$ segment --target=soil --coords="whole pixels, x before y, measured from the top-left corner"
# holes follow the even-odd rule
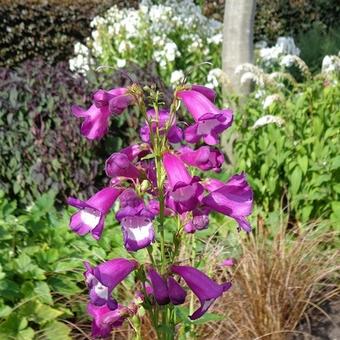
[[[291,340],[340,340],[340,296],[337,299],[326,303],[321,306],[322,310],[326,313],[322,313],[319,309],[313,309],[309,314],[309,324],[305,321],[298,326],[297,331],[305,334],[296,334]]]

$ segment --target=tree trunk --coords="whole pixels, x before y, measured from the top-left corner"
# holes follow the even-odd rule
[[[235,68],[239,65],[245,63],[253,63],[253,29],[256,4],[256,0],[225,0],[224,23],[222,61],[222,70],[226,73],[229,83],[224,86],[224,91],[226,95],[235,94],[241,96],[248,95],[250,88],[250,84],[241,86],[239,76],[235,75]]]

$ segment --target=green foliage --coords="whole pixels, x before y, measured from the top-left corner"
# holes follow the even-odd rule
[[[89,237],[82,238],[68,230],[69,212],[59,213],[54,208],[55,193],[51,192],[43,195],[33,204],[24,210],[18,210],[14,201],[9,202],[0,191],[0,339],[11,338],[27,340],[39,335],[46,339],[66,340],[71,338],[70,334],[71,330],[62,320],[83,316],[84,300],[82,294],[85,287],[83,280],[83,266],[82,262],[86,259],[93,263],[98,263],[104,258],[109,258],[126,255],[126,251],[122,249],[121,232],[108,220],[103,238],[98,242]],[[143,252],[137,256],[144,256]]]
[[[73,53],[73,44],[77,41],[82,40],[90,34],[90,29],[89,24],[93,17],[113,4],[123,5],[136,5],[137,1],[133,0],[123,1],[125,0],[80,0],[76,1],[68,0],[30,0],[26,1],[18,0],[13,1],[5,0],[0,0],[0,29],[2,33],[0,40],[0,66],[14,66],[25,60],[40,57],[49,62],[66,61]]]
[[[84,73],[91,69],[95,69],[99,66],[109,66],[114,69],[123,67],[130,62],[132,62],[144,67],[153,61],[157,72],[167,84],[176,82],[184,76],[183,71],[190,71],[190,80],[194,82],[205,82],[207,73],[207,66],[201,63],[209,62],[218,67],[220,63],[220,52],[222,36],[222,25],[218,21],[205,17],[201,12],[200,8],[191,1],[175,0],[167,0],[158,5],[154,5],[150,2],[145,1],[139,9],[126,8],[122,9],[114,6],[100,16],[96,16],[91,23],[93,30],[86,42],[86,46],[80,43],[75,44],[75,58],[70,60],[70,69]],[[107,72],[111,72],[110,67]]]
[[[249,100],[242,113],[236,115],[235,129],[241,133],[235,144],[237,171],[246,171],[255,194],[255,202],[268,212],[273,211],[279,211],[280,207],[287,208],[292,218],[302,222],[318,218],[333,218],[334,225],[339,224],[338,203],[340,196],[340,162],[338,148],[340,141],[340,86],[336,84],[325,86],[323,80],[318,78],[300,85],[278,102],[274,102],[265,113],[260,100],[253,98]],[[266,114],[270,114],[284,119],[285,123],[280,127],[273,123],[256,128],[252,128],[256,120]]]
[[[338,28],[330,29],[328,33],[320,24],[315,24],[312,29],[304,33],[299,34],[297,43],[301,51],[300,57],[302,58],[313,72],[320,69],[320,66],[325,55],[337,55],[340,49],[340,29]]]

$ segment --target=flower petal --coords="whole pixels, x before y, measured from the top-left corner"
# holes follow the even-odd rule
[[[159,305],[165,305],[169,303],[170,302],[167,285],[165,281],[160,274],[157,273],[154,268],[150,267],[148,270],[148,272],[152,287],[154,296],[156,300]]]
[[[180,182],[188,184],[190,183],[192,179],[182,160],[181,160],[176,156],[168,152],[163,155],[163,161],[164,167],[166,171],[168,180],[171,188],[175,187],[176,184]]]

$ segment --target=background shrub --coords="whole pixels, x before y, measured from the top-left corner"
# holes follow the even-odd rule
[[[323,59],[327,55],[337,55],[340,50],[340,28],[331,28],[327,34],[322,25],[317,23],[308,31],[299,34],[297,39],[297,43],[301,51],[300,57],[304,60],[311,70],[311,71],[315,71],[319,69]]]
[[[254,31],[255,41],[259,41],[265,39],[274,44],[278,36],[292,36],[297,37],[299,33],[309,31],[315,22],[321,23],[324,31],[337,26],[340,20],[340,3],[336,0],[257,0],[257,4]],[[224,0],[216,0],[212,1],[208,0],[198,1],[197,2],[203,3],[205,14],[216,18],[223,21]]]
[[[116,72],[112,74],[91,74],[88,82],[81,76],[75,76],[69,71],[67,63],[58,63],[55,67],[45,63],[41,60],[25,61],[15,72],[5,68],[0,69],[0,138],[2,142],[0,154],[0,188],[9,195],[18,199],[23,203],[29,203],[36,197],[50,189],[54,189],[58,194],[58,199],[63,200],[69,195],[82,193],[88,195],[93,194],[98,184],[102,186],[104,161],[111,153],[130,143],[135,139],[139,129],[138,113],[130,111],[117,118],[111,119],[111,126],[108,135],[99,142],[90,142],[80,135],[80,128],[81,120],[74,117],[70,111],[71,104],[78,104],[85,107],[90,104],[91,92],[98,88],[110,88],[129,85],[131,82],[124,72]],[[136,80],[142,79],[146,82],[155,83],[161,90],[167,91],[162,82],[156,75],[152,63],[143,69],[135,65],[128,65],[125,71]]]
[[[81,137],[79,130],[79,122],[70,114],[70,106],[75,102],[85,102],[89,93],[89,87],[82,77],[75,78],[68,70],[66,64],[60,63],[53,67],[45,64],[42,60],[27,61],[13,72],[5,68],[0,69],[0,139],[2,143],[0,161],[0,181],[1,189],[12,196],[16,196],[23,202],[30,202],[41,193],[53,188],[58,194],[59,198],[64,198],[68,194],[79,191],[93,191],[95,177],[98,172],[98,163],[93,155],[96,149],[96,143],[90,144]]]
[[[50,62],[54,62],[67,60],[73,53],[73,46],[76,41],[81,41],[90,34],[90,22],[94,16],[111,6],[115,4],[120,6],[135,5],[139,2],[135,0],[79,0],[75,1],[69,0],[50,0],[46,1],[40,0],[16,0],[12,1],[6,0],[0,0],[0,30],[2,33],[0,37],[0,66],[13,66],[27,59],[32,59],[38,56]]]
[[[236,115],[235,124],[233,128],[241,132],[235,144],[235,151],[237,170],[246,172],[250,181],[255,194],[255,201],[267,212],[280,210],[280,208],[287,209],[292,220],[303,222],[319,218],[332,218],[335,226],[339,224],[340,219],[339,210],[340,188],[339,184],[340,176],[340,158],[338,153],[340,121],[340,87],[335,84],[329,86],[329,82],[317,78],[312,81],[301,84],[283,97],[264,108],[262,101],[254,97],[246,105],[243,112]],[[269,114],[285,120],[281,127],[273,123],[254,128],[254,124],[259,118]]]

